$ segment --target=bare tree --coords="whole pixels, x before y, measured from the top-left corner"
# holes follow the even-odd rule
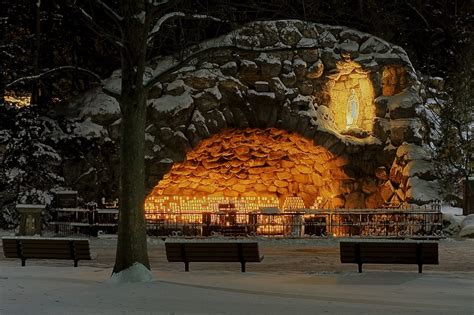
[[[146,238],[146,224],[144,214],[145,176],[144,152],[146,113],[146,102],[149,89],[164,75],[179,65],[181,61],[174,60],[166,67],[156,72],[151,80],[144,80],[149,44],[153,37],[159,34],[164,23],[174,19],[190,18],[195,19],[215,19],[207,15],[196,15],[170,10],[180,1],[160,0],[120,0],[119,10],[115,10],[104,2],[100,0],[92,0],[94,6],[100,8],[117,27],[119,34],[111,32],[95,21],[91,14],[81,7],[76,7],[94,30],[99,34],[105,36],[115,45],[119,48],[121,57],[121,87],[118,95],[109,90],[109,94],[116,96],[120,103],[121,113],[120,162],[121,166],[120,179],[120,205],[118,239],[115,264],[112,272],[117,273],[139,262],[150,270]]]
[[[440,91],[439,83],[427,87],[428,94],[431,98],[430,106],[433,114],[432,119],[434,123],[434,138],[432,143],[435,155],[436,163],[442,181],[446,181],[445,185],[448,193],[456,193],[456,188],[453,192],[448,191],[456,187],[453,183],[458,180],[464,180],[467,186],[468,179],[474,174],[474,65],[472,57],[474,44],[466,45],[464,50],[458,53],[458,64],[451,73],[447,81],[446,87],[441,87],[445,91]],[[473,195],[471,191],[465,191],[465,198],[469,195]],[[436,82],[442,82],[439,80],[433,80]],[[466,205],[467,200],[464,201]]]
[[[179,55],[164,57],[160,60],[159,65],[151,74],[145,74],[149,44],[162,30],[164,25],[170,21],[187,19],[196,20],[204,19],[224,23],[225,21],[207,14],[188,13],[176,10],[177,6],[181,1],[175,0],[121,0],[120,5],[120,14],[100,0],[92,0],[96,6],[101,8],[118,27],[120,35],[108,32],[95,21],[93,17],[82,8],[78,8],[82,15],[97,32],[105,34],[110,41],[120,49],[121,59],[121,88],[117,90],[106,86],[104,90],[108,94],[116,97],[119,101],[122,115],[121,124],[120,151],[121,166],[120,185],[120,205],[118,239],[115,264],[113,273],[118,273],[138,262],[150,269],[147,248],[144,209],[145,190],[144,186],[145,178],[144,151],[146,115],[146,101],[149,90],[166,75],[174,71],[183,64],[215,49],[230,48],[235,50],[252,51],[275,51],[286,50],[290,48],[271,48],[243,47],[231,42],[213,43],[205,42],[183,49]]]

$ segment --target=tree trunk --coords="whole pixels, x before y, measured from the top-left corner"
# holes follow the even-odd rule
[[[33,72],[36,77],[39,73],[39,69],[40,47],[41,43],[40,39],[41,33],[41,17],[40,13],[41,13],[40,7],[41,1],[34,1],[35,11],[35,39],[33,59]],[[32,89],[31,104],[39,104],[40,88],[39,80],[35,79],[32,85]]]
[[[122,0],[121,5],[122,13],[124,17],[122,28],[123,36],[123,46],[121,50],[122,68],[122,89],[120,103],[122,113],[120,153],[121,172],[120,181],[120,204],[118,238],[115,266],[113,272],[117,273],[131,266],[135,263],[140,263],[149,269],[150,268],[147,250],[146,233],[146,224],[144,214],[144,205],[145,191],[144,186],[145,178],[144,155],[146,111],[146,91],[143,86],[143,78],[146,56],[146,46],[147,24],[136,18],[140,13],[146,10],[144,0]]]
[[[474,200],[473,196],[474,192],[473,190],[474,186],[474,181],[470,179],[468,175],[466,175],[464,179],[463,188],[463,215],[468,216],[466,215],[474,214]]]

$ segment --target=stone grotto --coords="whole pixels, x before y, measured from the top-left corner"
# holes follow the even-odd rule
[[[150,91],[148,99],[146,138],[147,210],[178,207],[182,210],[214,209],[218,203],[233,201],[251,210],[263,206],[285,208],[335,208],[370,209],[403,204],[424,204],[437,198],[437,185],[424,140],[428,131],[423,123],[423,100],[420,94],[420,83],[407,55],[402,48],[365,33],[339,26],[331,26],[294,20],[251,23],[222,37],[202,43],[194,49],[206,49],[167,73]],[[80,111],[88,130],[101,130],[97,134],[108,141],[118,142],[120,122],[118,104],[112,95],[119,92],[120,72],[116,71],[106,82],[104,90],[92,90],[72,106],[88,106]],[[147,76],[167,66],[171,58],[162,58],[149,65]]]

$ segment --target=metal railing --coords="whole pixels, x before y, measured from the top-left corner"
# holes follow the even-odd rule
[[[158,236],[253,236],[286,237],[381,237],[385,238],[396,237],[440,237],[442,232],[442,215],[440,211],[428,208],[414,210],[406,209],[348,209],[326,210],[312,210],[272,213],[252,212],[248,213],[232,211],[211,212],[183,212],[179,213],[163,212],[147,212],[147,231],[149,235]],[[63,210],[58,209],[56,220],[50,223],[50,230],[61,235],[83,234],[96,235],[100,233],[117,233],[118,212],[109,210],[103,213],[96,211],[86,211],[65,215]]]
[[[86,235],[96,236],[100,233],[111,234],[117,233],[118,229],[118,209],[101,209],[65,208],[60,209],[52,209],[52,221],[48,224],[46,229],[48,231],[61,236]]]
[[[372,209],[368,210],[329,210],[310,213],[300,212],[289,212],[272,214],[256,213],[198,213],[184,212],[177,214],[161,213],[149,214],[150,218],[147,221],[149,235],[163,236],[172,235],[195,236],[206,236],[219,235],[228,236],[243,235],[256,236],[310,237],[315,236],[324,237],[328,236],[343,237],[359,236],[364,237],[403,237],[426,236],[440,236],[442,228],[442,214],[438,211],[389,210],[385,209]]]

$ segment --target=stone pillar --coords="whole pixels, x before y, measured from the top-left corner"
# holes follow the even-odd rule
[[[16,208],[20,215],[20,228],[19,235],[26,236],[37,235],[41,235],[42,217],[42,212],[45,208],[45,205],[21,204],[17,204]]]

